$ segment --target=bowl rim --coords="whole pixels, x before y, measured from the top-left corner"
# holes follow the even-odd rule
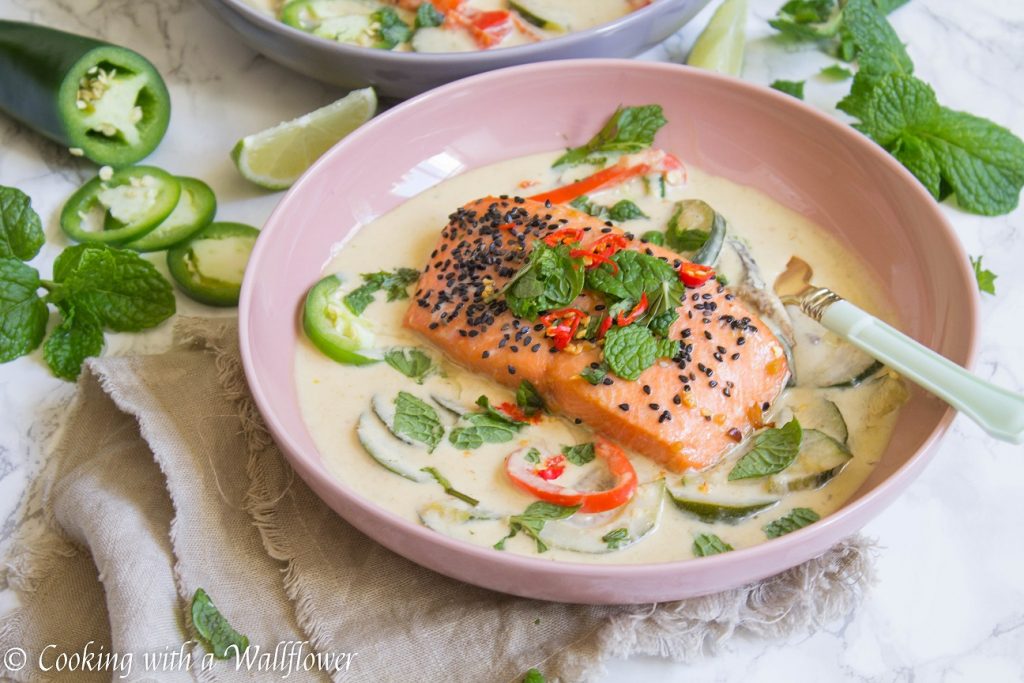
[[[977,355],[979,323],[979,299],[963,245],[939,206],[921,183],[890,154],[847,124],[817,108],[780,92],[740,79],[679,64],[621,59],[577,59],[519,65],[477,74],[425,92],[398,105],[375,117],[323,154],[285,194],[264,224],[264,230],[287,225],[286,214],[306,185],[359,137],[369,137],[391,120],[427,102],[449,98],[452,94],[486,82],[524,74],[555,71],[570,79],[577,70],[635,70],[661,72],[668,78],[681,74],[751,97],[774,99],[777,105],[796,109],[839,135],[858,140],[853,144],[869,146],[869,154],[907,182],[907,191],[932,204],[935,238],[960,256],[958,270],[947,275],[959,279],[969,294],[964,302],[970,329],[957,331],[968,336],[964,357],[964,367],[972,367]],[[592,579],[647,579],[663,577],[667,572],[693,566],[693,558],[650,563],[588,563],[546,559],[514,553],[496,554],[494,550],[440,534],[378,505],[313,461],[322,459],[318,451],[302,449],[282,426],[272,408],[273,388],[265,387],[253,361],[253,341],[248,333],[256,278],[247,277],[243,279],[239,308],[239,345],[245,374],[256,404],[281,451],[315,491],[322,487],[334,490],[367,515],[385,517],[402,532],[443,549],[465,554],[484,562],[498,562],[511,569],[542,573],[554,571]],[[712,570],[718,567],[769,560],[775,555],[800,556],[799,549],[851,519],[871,519],[896,497],[926,465],[957,413],[948,405],[936,425],[915,452],[887,478],[855,500],[850,500],[816,523],[767,542],[702,559],[699,566]],[[248,266],[257,270],[267,251],[268,240],[259,239],[252,253]]]
[[[511,60],[524,61],[564,48],[569,49],[576,45],[646,20],[650,16],[652,20],[673,5],[682,5],[696,0],[656,0],[617,19],[586,29],[532,43],[491,50],[475,50],[463,52],[440,52],[436,53],[404,52],[381,50],[331,41],[290,26],[250,5],[244,0],[209,0],[228,6],[248,19],[286,39],[295,40],[309,47],[327,49],[348,57],[369,57],[386,64],[391,64],[397,67],[417,63],[439,66],[456,62],[467,62],[480,65],[480,69],[493,69],[504,65]],[[705,6],[709,0],[703,0]]]

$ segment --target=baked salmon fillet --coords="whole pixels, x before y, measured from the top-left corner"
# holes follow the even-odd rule
[[[523,379],[531,381],[553,410],[581,420],[599,432],[675,472],[711,467],[755,427],[788,382],[790,372],[781,344],[764,323],[733,294],[714,279],[694,288],[687,288],[677,308],[678,317],[668,330],[668,339],[680,340],[680,351],[675,357],[658,360],[633,382],[610,373],[595,385],[579,374],[589,367],[598,368],[602,360],[601,343],[581,342],[559,351],[541,322],[515,317],[501,296],[494,296],[527,262],[534,243],[563,228],[581,228],[580,247],[585,249],[609,233],[624,235],[628,249],[641,251],[679,267],[681,256],[565,205],[551,205],[521,198],[485,197],[469,203],[452,214],[421,276],[404,322],[455,362],[515,389]],[[604,307],[599,296],[583,292],[573,306],[597,316]]]

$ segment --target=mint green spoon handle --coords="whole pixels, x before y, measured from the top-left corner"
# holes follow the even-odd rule
[[[813,313],[820,313],[820,323],[865,352],[898,372],[970,417],[993,437],[1016,444],[1024,443],[1024,397],[981,379],[847,301],[837,298]]]

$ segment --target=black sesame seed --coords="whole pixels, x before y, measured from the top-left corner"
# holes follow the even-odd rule
[[[481,356],[483,359],[487,359],[490,355],[490,351],[486,350],[482,352]]]
[[[647,406],[652,410],[659,410],[660,408],[659,404],[655,403],[651,403]]]
[[[681,397],[678,395],[674,395],[672,399],[673,403],[676,405],[680,405],[682,402]]]
[[[712,340],[713,337],[712,336],[710,332],[706,331],[704,331],[704,335],[707,340]]]
[[[507,368],[509,374],[511,375],[515,375],[516,373],[516,369],[513,365],[508,365]]]
[[[643,385],[642,389],[645,394],[650,395],[652,390],[650,386],[648,385]]]
[[[628,403],[622,403],[618,405],[619,409],[623,411],[628,411],[630,407]]]
[[[602,384],[608,386],[612,385],[614,381],[610,378],[607,378],[607,377],[602,380]]]

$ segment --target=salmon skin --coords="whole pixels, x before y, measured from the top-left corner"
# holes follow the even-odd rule
[[[595,386],[579,375],[582,370],[601,361],[601,347],[588,342],[573,345],[573,350],[557,350],[540,322],[514,317],[501,296],[494,296],[527,261],[533,244],[561,227],[583,228],[582,249],[609,233],[623,234],[629,242],[627,248],[639,250],[678,266],[682,261],[677,253],[646,243],[608,223],[564,205],[550,205],[520,198],[486,197],[469,203],[453,213],[424,269],[404,321],[455,362],[513,388],[525,379],[533,383],[551,407],[569,417],[581,419],[594,429],[675,472],[711,467],[754,428],[761,426],[761,417],[785,386],[790,373],[781,344],[763,322],[715,279],[688,290],[677,308],[679,316],[667,335],[681,342],[681,353],[673,359],[660,359],[634,382],[610,374]],[[596,316],[600,299],[584,292],[573,305]]]

